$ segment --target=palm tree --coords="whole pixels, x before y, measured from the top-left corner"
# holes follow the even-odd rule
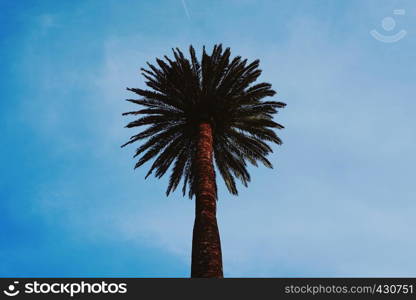
[[[230,60],[230,48],[223,50],[222,45],[215,45],[211,55],[207,54],[204,46],[201,61],[197,59],[194,48],[190,46],[190,60],[177,48],[173,50],[174,61],[164,55],[165,60],[156,59],[157,65],[147,63],[149,69],[140,69],[150,90],[135,88],[126,88],[142,97],[141,99],[127,99],[127,101],[143,106],[140,110],[128,112],[122,115],[143,115],[128,124],[127,128],[146,126],[144,130],[133,136],[122,147],[140,140],[147,139],[136,151],[134,157],[141,156],[135,165],[135,169],[148,161],[154,159],[146,178],[154,172],[155,177],[161,178],[173,165],[166,195],[175,190],[183,177],[183,193],[196,198],[195,222],[193,232],[191,277],[223,277],[221,246],[216,216],[217,188],[214,161],[228,189],[233,194],[237,196],[236,177],[246,186],[250,180],[246,160],[257,167],[257,160],[267,167],[273,168],[266,156],[273,151],[266,142],[272,142],[280,145],[282,142],[272,129],[283,129],[283,126],[273,121],[273,115],[277,112],[277,108],[283,108],[286,104],[281,102],[260,100],[276,94],[269,83],[253,84],[261,73],[258,59],[250,63],[238,56]]]

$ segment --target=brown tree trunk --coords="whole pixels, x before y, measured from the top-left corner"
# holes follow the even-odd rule
[[[223,278],[221,246],[216,216],[216,198],[215,179],[213,161],[213,141],[212,128],[209,123],[201,123],[199,126],[199,134],[195,164],[197,175],[196,208],[196,214],[193,232],[191,277],[204,278]]]

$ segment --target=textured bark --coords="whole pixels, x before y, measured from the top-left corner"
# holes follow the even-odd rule
[[[199,134],[195,164],[197,175],[197,182],[195,220],[193,232],[192,253],[191,277],[206,278],[223,278],[221,246],[216,216],[216,198],[215,179],[213,161],[213,141],[212,128],[209,123],[201,123],[199,126]]]

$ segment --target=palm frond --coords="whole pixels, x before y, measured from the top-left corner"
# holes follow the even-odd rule
[[[255,83],[261,74],[259,59],[249,62],[240,56],[232,58],[230,48],[224,48],[220,44],[214,46],[210,55],[203,46],[200,61],[193,46],[189,46],[189,58],[178,48],[172,49],[172,57],[165,56],[161,59],[157,58],[154,64],[147,62],[147,68],[140,69],[148,89],[126,88],[141,97],[140,99],[128,99],[127,101],[142,107],[122,114],[137,118],[127,124],[126,128],[147,127],[130,138],[123,146],[143,141],[133,157],[139,157],[134,168],[153,160],[146,177],[152,174],[159,178],[171,169],[167,195],[174,191],[183,181],[182,192],[191,198],[195,195],[197,186],[195,159],[197,150],[198,124],[208,121],[213,127],[213,153],[216,169],[223,179],[230,193],[238,195],[236,178],[246,187],[251,179],[246,162],[256,166],[258,161],[267,167],[272,168],[272,163],[266,158],[272,151],[269,143],[281,145],[282,141],[276,133],[274,129],[284,129],[282,125],[273,120],[279,110],[287,105],[281,101],[263,100],[276,94],[270,83],[263,82]]]

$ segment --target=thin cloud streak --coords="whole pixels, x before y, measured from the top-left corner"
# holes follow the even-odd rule
[[[185,0],[181,0],[182,2],[183,7],[188,18],[189,20],[190,18],[190,14],[186,4]]]

